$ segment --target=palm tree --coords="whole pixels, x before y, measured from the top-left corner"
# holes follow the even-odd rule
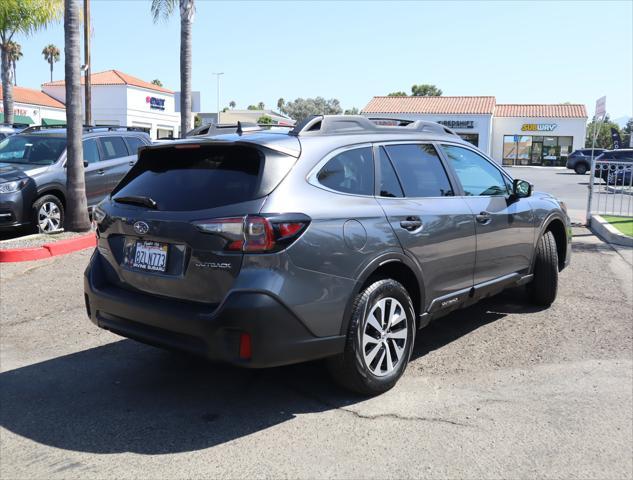
[[[82,113],[81,76],[81,57],[80,34],[81,15],[78,0],[64,0],[65,79],[66,112],[67,120],[67,192],[65,228],[71,231],[88,231],[91,225],[89,220],[85,187],[82,142]]]
[[[283,98],[279,98],[277,102],[277,107],[279,111],[283,113],[283,108],[285,104],[285,100]]]
[[[230,101],[229,103],[229,107],[232,109],[234,109],[236,106],[236,102],[234,101]]]
[[[9,55],[13,76],[14,85],[17,85],[16,62],[20,60],[23,55],[21,49],[21,45],[11,40],[8,44]]]
[[[264,110],[265,108],[265,103],[260,101],[257,106],[257,108],[260,110]]]
[[[0,45],[1,71],[4,117],[5,123],[13,123],[13,111],[14,107],[13,100],[12,63],[9,52],[12,39],[16,33],[28,35],[44,27],[49,23],[60,18],[62,11],[62,0],[0,0]]]
[[[42,54],[46,62],[50,63],[50,75],[51,83],[53,80],[53,67],[54,63],[59,61],[60,57],[60,50],[53,44],[49,44],[42,50]]]
[[[194,0],[152,0],[151,11],[155,23],[161,18],[166,18],[171,15],[177,4],[179,5],[181,26],[180,37],[180,62],[181,130],[182,138],[191,128],[191,111],[192,105],[191,92],[192,76],[191,72],[192,68],[192,27],[195,10]]]

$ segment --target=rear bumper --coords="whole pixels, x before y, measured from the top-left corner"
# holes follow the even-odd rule
[[[291,311],[272,295],[263,291],[233,291],[220,306],[206,305],[161,298],[122,289],[105,283],[98,254],[92,259],[85,273],[84,286],[87,312],[90,318],[96,325],[119,335],[157,346],[185,351],[213,360],[251,368],[262,368],[302,362],[335,355],[344,351],[345,336],[315,337]],[[252,349],[251,359],[239,358],[240,337],[242,333],[250,334]]]

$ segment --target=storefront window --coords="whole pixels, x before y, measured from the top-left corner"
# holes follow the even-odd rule
[[[504,135],[503,152],[503,165],[514,165],[517,157],[517,136],[513,135]]]
[[[504,135],[503,152],[503,165],[532,165],[561,166],[566,164],[567,158],[572,151],[573,137],[537,136],[515,135]]]
[[[465,133],[458,133],[459,136],[464,140],[468,142],[477,147],[479,146],[479,135],[477,134]]]
[[[517,163],[520,165],[527,165],[530,163],[532,142],[532,136],[519,136],[517,144]]]

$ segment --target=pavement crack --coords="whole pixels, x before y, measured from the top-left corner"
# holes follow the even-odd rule
[[[329,408],[333,410],[337,410],[353,416],[360,419],[367,420],[392,419],[401,421],[422,422],[443,423],[463,427],[472,427],[472,425],[452,420],[439,417],[428,417],[413,415],[405,415],[393,413],[365,414],[341,405],[337,405],[335,402],[324,399],[316,395],[307,392],[293,385],[286,384],[286,387],[306,398]]]

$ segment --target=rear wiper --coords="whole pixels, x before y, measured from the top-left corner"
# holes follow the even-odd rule
[[[157,209],[158,205],[152,198],[143,196],[123,196],[121,197],[117,197],[112,200],[118,203],[122,203],[142,205],[153,209]]]

